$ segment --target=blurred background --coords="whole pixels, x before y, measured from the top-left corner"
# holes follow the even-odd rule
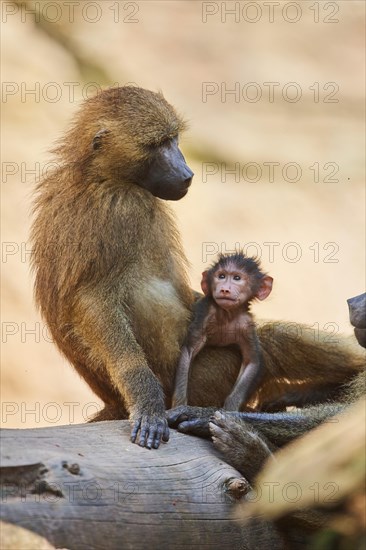
[[[190,192],[181,202],[172,204],[191,266],[189,273],[193,287],[199,289],[201,271],[218,253],[241,247],[248,253],[260,255],[263,267],[274,277],[274,290],[266,302],[255,305],[254,312],[260,317],[310,323],[317,339],[319,330],[325,329],[332,339],[341,333],[351,334],[346,299],[365,290],[365,237],[364,46],[365,2],[294,2],[98,1],[84,1],[1,2],[2,80],[1,126],[2,180],[2,360],[1,375],[2,421],[4,427],[31,427],[84,421],[101,404],[57,351],[33,303],[29,237],[33,188],[52,161],[48,151],[66,128],[83,99],[110,85],[133,83],[162,93],[189,122],[189,128],[180,145],[195,175]]]

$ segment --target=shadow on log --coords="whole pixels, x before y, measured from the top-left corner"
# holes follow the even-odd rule
[[[150,451],[129,442],[130,426],[128,420],[88,424],[21,430],[2,430],[1,465],[2,519],[43,536],[57,548],[78,549],[102,549],[133,548],[185,549],[189,547],[231,549],[256,549],[270,543],[271,549],[282,548],[281,539],[271,524],[257,519],[243,528],[234,520],[233,507],[238,500],[245,500],[249,486],[237,471],[223,461],[209,442],[171,431],[171,440],[157,451]],[[15,548],[6,540],[1,548]]]

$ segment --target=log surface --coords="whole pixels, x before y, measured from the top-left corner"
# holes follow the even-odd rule
[[[270,536],[271,526],[260,522],[255,523],[250,530],[241,528],[233,516],[233,507],[236,501],[228,489],[231,479],[241,477],[237,471],[223,461],[209,442],[171,430],[170,442],[160,445],[159,450],[148,450],[130,442],[130,426],[128,420],[23,430],[2,430],[1,463],[2,519],[40,534],[57,547],[77,550],[104,549],[142,549],[151,548],[168,549],[207,548],[254,549],[262,538]]]

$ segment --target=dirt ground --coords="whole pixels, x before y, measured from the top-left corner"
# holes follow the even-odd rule
[[[316,338],[318,329],[326,329],[330,335],[351,334],[346,299],[365,290],[365,148],[364,89],[365,77],[364,40],[365,6],[363,1],[277,3],[169,1],[106,2],[93,2],[38,2],[39,13],[31,15],[36,3],[2,2],[2,92],[1,115],[2,191],[2,360],[1,375],[2,423],[4,427],[28,427],[84,421],[100,404],[55,348],[33,302],[29,238],[33,187],[52,159],[47,152],[66,127],[81,101],[107,85],[133,83],[162,92],[189,121],[190,128],[180,144],[195,175],[191,191],[174,208],[189,260],[192,287],[199,288],[201,270],[210,263],[218,251],[233,250],[237,245],[261,256],[263,266],[274,278],[274,289],[269,299],[253,308],[257,316],[311,324]]]

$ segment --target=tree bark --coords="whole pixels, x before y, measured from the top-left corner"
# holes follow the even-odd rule
[[[256,550],[262,545],[270,544],[271,549],[283,547],[280,538],[271,524],[256,520],[244,528],[234,519],[233,508],[236,501],[244,499],[249,486],[237,471],[223,461],[209,442],[171,430],[170,442],[160,445],[159,450],[148,450],[130,442],[130,426],[127,420],[87,424],[20,430],[2,430],[1,465],[2,519],[42,535],[56,547],[79,550],[104,549],[169,549],[206,548]]]

